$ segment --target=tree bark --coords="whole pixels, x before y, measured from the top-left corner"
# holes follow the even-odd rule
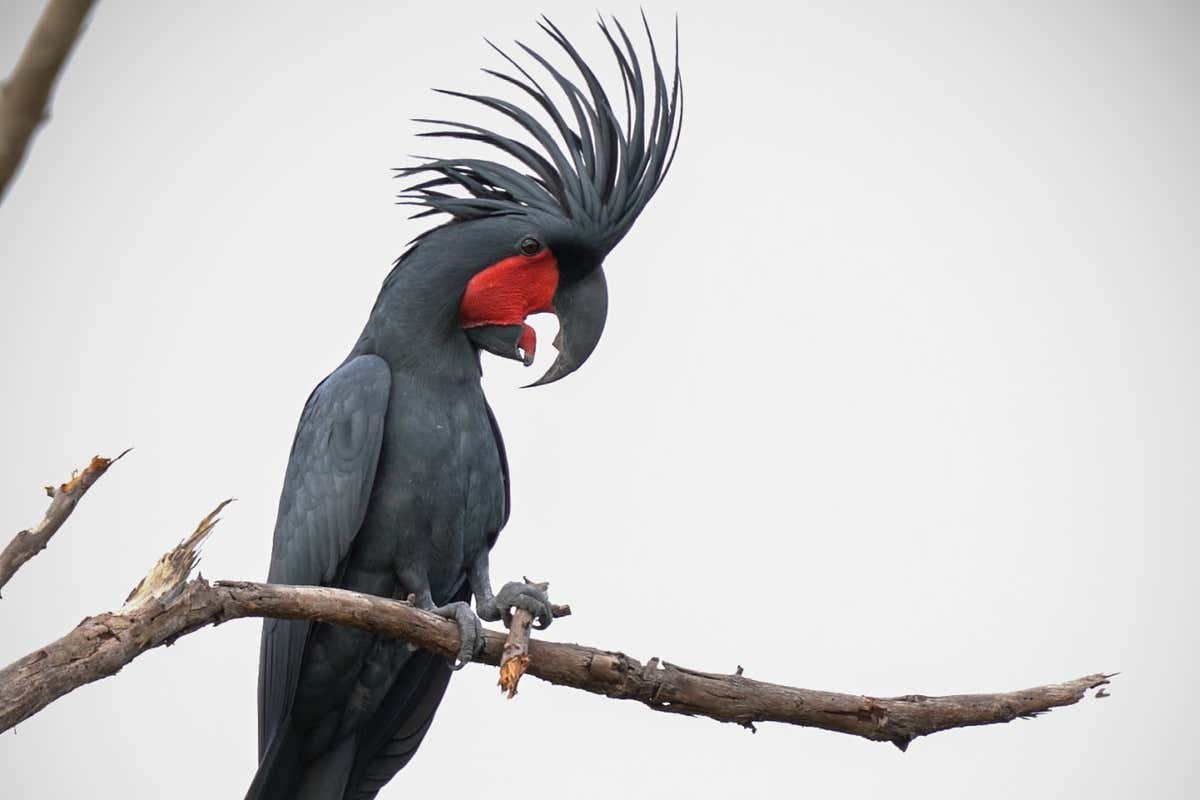
[[[8,186],[24,159],[29,142],[36,129],[48,116],[48,102],[56,80],[80,33],[94,0],[49,0],[10,78],[0,88],[0,203],[2,203]]]
[[[755,722],[778,722],[816,728],[892,743],[904,750],[914,738],[953,728],[1007,722],[1078,702],[1090,690],[1105,686],[1112,675],[1096,674],[1070,681],[1006,693],[930,697],[919,695],[885,698],[795,688],[752,680],[740,674],[719,674],[696,671],[653,659],[644,664],[623,654],[579,645],[533,641],[529,645],[527,673],[553,683],[619,699],[637,700],[656,711],[704,717],[753,728]],[[113,674],[142,653],[211,624],[244,617],[303,619],[343,625],[398,638],[453,659],[460,642],[455,624],[409,604],[334,588],[285,586],[248,582],[208,582],[200,578],[175,585],[177,591],[153,593],[143,602],[120,613],[106,613],[87,618],[65,636],[0,670],[0,732],[9,729],[75,688]],[[507,636],[489,629],[480,663],[500,665]]]
[[[107,470],[110,466],[130,451],[126,450],[112,460],[96,455],[82,472],[73,474],[69,481],[57,487],[47,486],[45,490],[51,501],[43,518],[36,526],[19,532],[0,553],[0,590],[2,590],[19,568],[45,548],[51,539],[70,515],[79,501],[88,490]]]

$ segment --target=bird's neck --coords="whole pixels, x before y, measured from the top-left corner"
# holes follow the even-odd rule
[[[479,353],[460,327],[458,293],[436,270],[419,269],[420,265],[400,262],[386,279],[362,333],[351,354],[355,356],[370,353],[383,357],[394,369],[441,379],[478,381],[480,377]]]

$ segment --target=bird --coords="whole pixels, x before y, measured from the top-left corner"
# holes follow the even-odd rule
[[[616,18],[598,18],[602,50],[611,51],[624,101],[614,105],[595,72],[559,28],[544,16],[537,23],[568,70],[520,41],[518,58],[489,42],[508,66],[484,71],[522,101],[437,89],[520,130],[516,138],[470,122],[418,118],[425,137],[471,143],[494,157],[424,157],[396,171],[407,183],[398,200],[437,222],[409,243],[386,276],[363,330],[345,360],[311,391],[297,426],[280,496],[268,575],[271,583],[340,587],[387,598],[406,599],[457,624],[462,648],[453,661],[393,639],[345,627],[297,620],[266,620],[261,637],[258,694],[259,764],[246,800],[370,800],[410,761],[428,730],[454,670],[475,657],[483,642],[481,620],[510,622],[512,608],[526,609],[541,627],[551,624],[551,606],[542,588],[513,580],[493,593],[488,556],[508,518],[512,494],[505,445],[481,384],[484,352],[532,366],[538,341],[527,317],[547,311],[558,317],[557,357],[533,386],[547,385],[576,371],[595,350],[605,326],[609,298],[602,264],[656,194],[673,163],[683,123],[677,22],[673,71],[664,67],[643,13],[649,60],[640,60],[631,36]]]

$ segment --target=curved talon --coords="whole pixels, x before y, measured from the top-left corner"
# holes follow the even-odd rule
[[[454,621],[458,627],[461,641],[459,652],[451,665],[451,669],[456,671],[472,661],[482,651],[484,642],[483,629],[480,619],[471,609],[469,604],[465,602],[454,602],[443,606],[435,608],[431,611],[444,618]]]
[[[523,609],[536,617],[534,627],[539,630],[547,629],[553,620],[552,608],[546,592],[535,586],[519,582],[510,582],[505,584],[496,596],[496,603],[500,610],[505,627],[511,627],[513,607]]]

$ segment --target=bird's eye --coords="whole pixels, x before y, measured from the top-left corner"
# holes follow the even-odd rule
[[[538,254],[542,249],[543,245],[535,236],[526,236],[520,241],[519,248],[522,254],[530,257]]]

